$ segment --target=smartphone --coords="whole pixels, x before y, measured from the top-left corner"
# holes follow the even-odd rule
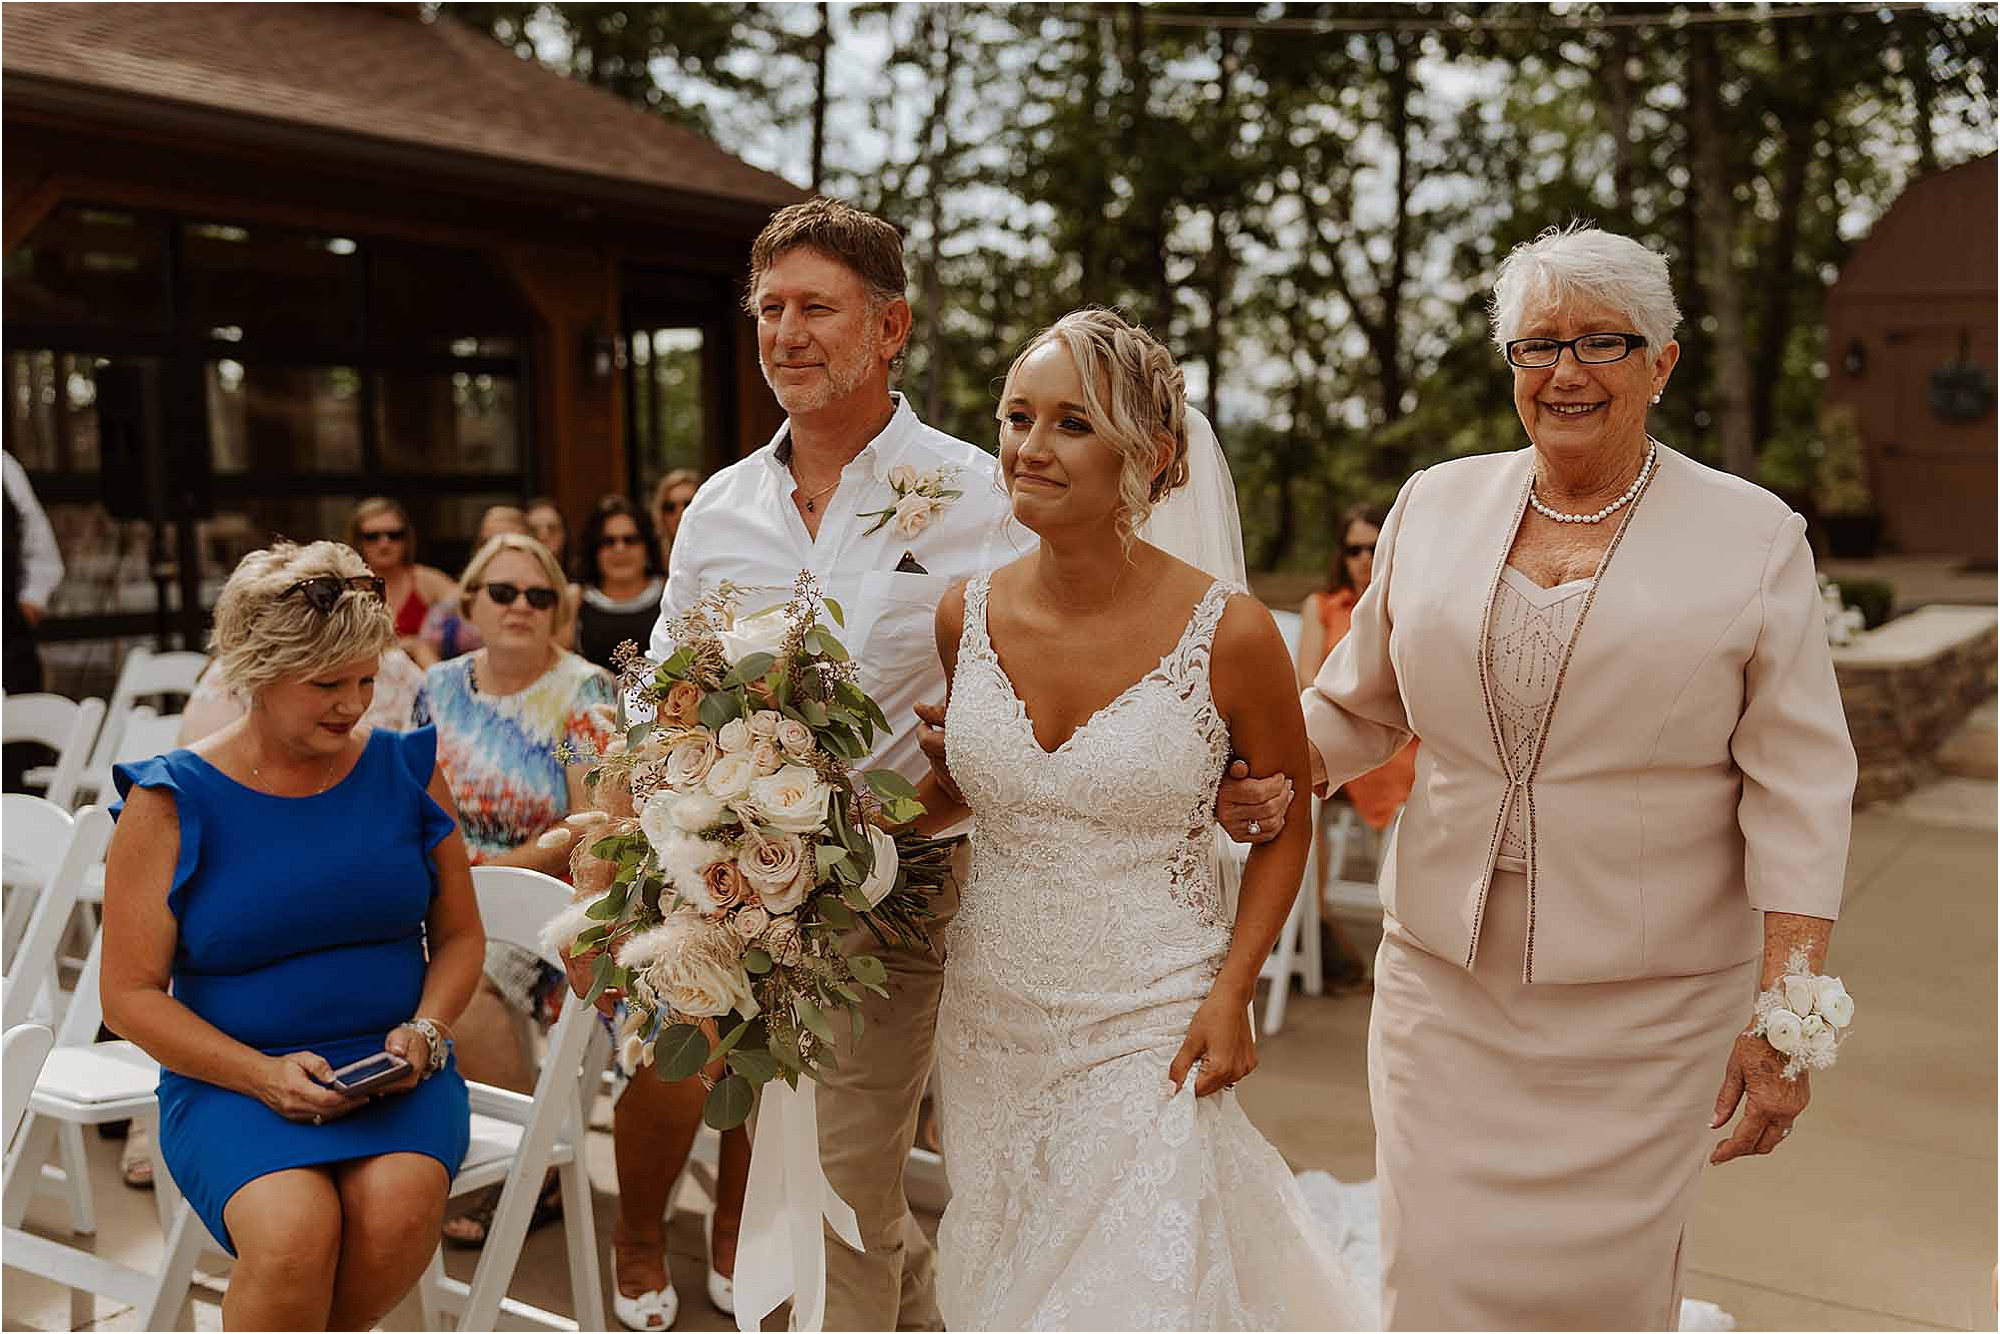
[[[333,1071],[330,1081],[331,1087],[348,1094],[361,1094],[385,1084],[394,1082],[411,1069],[410,1063],[402,1057],[383,1051]]]

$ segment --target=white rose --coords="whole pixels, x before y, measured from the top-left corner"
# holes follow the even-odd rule
[[[785,833],[773,838],[747,837],[738,853],[738,865],[760,898],[771,893],[783,894],[799,876],[811,854],[802,840],[795,835]]]
[[[1808,1047],[1817,1036],[1828,1029],[1828,1025],[1823,1017],[1817,1014],[1805,1016],[1801,1023],[1801,1037]]]
[[[803,834],[816,832],[824,826],[831,789],[813,769],[797,765],[786,765],[773,774],[755,779],[750,785],[750,792],[767,822],[782,831]]]
[[[758,652],[778,654],[789,629],[789,623],[783,605],[749,616],[737,617],[730,628],[720,631],[719,635],[725,654],[732,664]]]
[[[1834,1029],[1825,1028],[1808,1040],[1803,1041],[1800,1054],[1805,1063],[1814,1068],[1823,1068],[1831,1065],[1835,1059],[1837,1039]]]
[[[756,777],[763,777],[777,772],[785,763],[785,756],[776,740],[765,739],[754,742],[749,752]]]
[[[710,770],[704,784],[708,793],[725,802],[739,801],[751,793],[755,776],[753,762],[748,753],[725,754]]]
[[[745,945],[754,942],[768,927],[772,919],[768,911],[759,906],[753,905],[736,911],[728,920],[730,927]]]
[[[871,909],[879,905],[894,887],[899,866],[899,853],[894,837],[870,824],[866,831],[874,862],[871,872],[860,888]]]
[[[774,920],[761,938],[759,943],[776,962],[786,966],[796,965],[803,956],[803,945],[797,921],[790,917],[779,917]]]
[[[925,530],[932,519],[937,503],[929,497],[912,493],[902,497],[895,506],[894,522],[897,533],[904,537],[915,537]]]
[[[747,722],[741,718],[734,718],[724,725],[716,735],[717,743],[725,755],[740,752],[748,749],[752,741],[752,736]]]
[[[692,1018],[718,1017],[734,1009],[750,1018],[758,1009],[740,962],[740,945],[734,933],[724,926],[690,912],[673,912],[658,926],[631,937],[617,952],[618,963],[638,971],[646,986],[678,1014]]]
[[[1788,1056],[1796,1054],[1803,1046],[1802,1021],[1800,1017],[1788,1011],[1780,1009],[1771,1012],[1766,1019],[1764,1037],[1771,1046],[1781,1053]]]
[[[693,729],[683,734],[670,745],[664,760],[664,779],[669,786],[683,789],[695,786],[705,781],[720,755],[713,736],[701,729]]]
[[[775,710],[765,709],[754,712],[748,720],[748,727],[752,737],[758,740],[770,740],[775,738],[779,724],[784,720],[782,714]]]
[[[810,757],[816,746],[815,736],[807,725],[795,719],[781,718],[775,733],[775,738],[785,753],[796,759]]]
[[[1822,976],[1815,981],[1815,1007],[1820,1015],[1824,1016],[1828,1024],[1836,1029],[1845,1028],[1852,1022],[1855,1007],[1851,995],[1847,992],[1840,978]]]
[[[705,792],[694,791],[672,796],[663,793],[660,799],[668,803],[671,821],[679,828],[689,833],[699,833],[712,827],[722,820],[726,811],[724,803]]]
[[[1813,977],[1791,973],[1783,977],[1780,984],[1780,996],[1786,1008],[1802,1018],[1812,1013],[1816,996]]]
[[[917,485],[920,479],[919,474],[915,468],[907,464],[899,464],[892,468],[888,475],[888,481],[895,490],[900,493],[909,491]]]
[[[791,913],[799,907],[816,884],[817,878],[816,861],[804,865],[795,879],[787,885],[760,892],[760,898],[764,907],[774,915]],[[791,919],[779,918],[785,922]]]

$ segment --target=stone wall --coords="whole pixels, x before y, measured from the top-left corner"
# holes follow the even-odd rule
[[[1931,606],[1913,612],[1832,650],[1843,702],[1859,763],[1857,806],[1909,792],[1932,775],[1938,749],[1995,690],[1998,616],[1992,608]]]

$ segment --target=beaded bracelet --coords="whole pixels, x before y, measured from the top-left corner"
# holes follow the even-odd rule
[[[1824,1070],[1834,1066],[1838,1045],[1846,1039],[1856,1007],[1840,978],[1814,974],[1804,950],[1795,950],[1787,963],[1787,971],[1773,987],[1757,995],[1749,1035],[1762,1038],[1789,1059],[1782,1073],[1787,1080],[1796,1080],[1804,1070]]]

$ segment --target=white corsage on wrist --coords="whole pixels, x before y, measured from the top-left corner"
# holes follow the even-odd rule
[[[1797,1079],[1803,1070],[1823,1070],[1834,1066],[1838,1045],[1844,1040],[1854,1017],[1854,1002],[1839,978],[1812,974],[1805,951],[1799,949],[1788,960],[1787,971],[1772,988],[1758,994],[1748,1035],[1762,1038],[1789,1059],[1782,1073],[1785,1079]]]
[[[959,469],[946,468],[920,472],[908,465],[898,465],[890,470],[888,481],[896,499],[894,504],[879,510],[861,512],[859,517],[876,520],[863,534],[871,535],[893,521],[900,537],[916,537],[963,492],[954,486]]]

